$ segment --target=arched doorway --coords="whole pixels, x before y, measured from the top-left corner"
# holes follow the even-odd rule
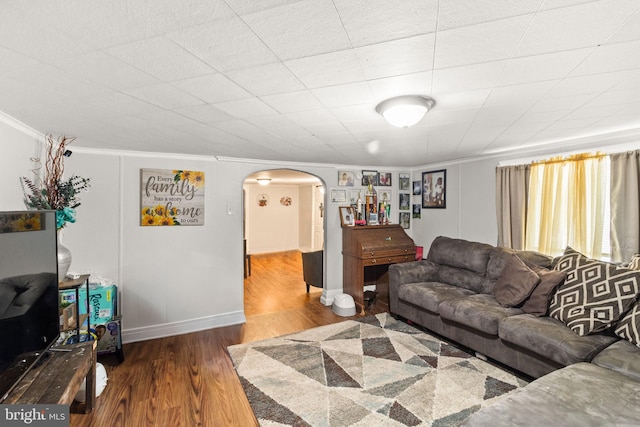
[[[321,299],[322,288],[311,287],[308,294],[302,275],[302,253],[324,250],[325,217],[324,213],[325,199],[324,184],[319,178],[309,173],[287,169],[275,169],[256,172],[246,177],[243,185],[244,201],[243,214],[244,230],[243,237],[246,250],[245,260],[244,301],[246,317],[297,308]]]

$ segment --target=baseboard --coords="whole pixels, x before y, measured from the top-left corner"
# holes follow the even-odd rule
[[[336,295],[341,295],[339,294],[345,293],[341,290],[329,290],[323,289],[323,292],[320,301],[323,305],[327,306],[331,306]]]
[[[128,343],[149,340],[199,331],[214,328],[246,323],[246,318],[243,311],[227,313],[184,321],[136,328],[126,329],[122,330],[122,339],[123,343]]]

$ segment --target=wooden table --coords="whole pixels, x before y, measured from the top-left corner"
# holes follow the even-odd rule
[[[49,350],[43,357],[27,374],[10,393],[3,404],[60,404],[71,405],[82,383],[86,379],[85,413],[91,412],[95,403],[96,385],[96,341],[89,341],[55,348],[62,351]]]

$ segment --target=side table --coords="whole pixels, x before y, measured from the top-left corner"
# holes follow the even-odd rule
[[[66,324],[63,325],[61,332],[64,332],[75,329],[77,340],[77,342],[82,342],[81,337],[80,330],[85,321],[87,322],[87,340],[89,339],[90,323],[89,281],[90,274],[86,274],[75,278],[66,278],[58,284],[59,291],[74,289],[75,291],[75,327],[71,328]],[[80,310],[79,303],[80,305],[79,289],[84,285],[86,289],[86,314],[80,316]]]

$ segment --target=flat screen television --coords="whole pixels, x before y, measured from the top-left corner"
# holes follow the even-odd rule
[[[55,211],[14,211],[0,213],[0,403],[5,400],[11,390],[59,337],[59,319],[56,224]]]

